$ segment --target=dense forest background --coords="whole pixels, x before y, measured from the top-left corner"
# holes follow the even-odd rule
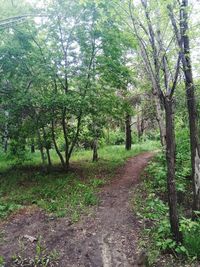
[[[9,171],[15,169],[15,175],[21,169],[30,168],[35,172],[40,171],[46,178],[58,171],[71,174],[71,162],[87,158],[86,162],[93,161],[95,165],[107,168],[112,173],[115,167],[134,154],[135,150],[155,150],[156,156],[145,172],[144,185],[148,193],[144,199],[143,188],[137,188],[136,198],[138,213],[144,220],[151,220],[154,226],[147,234],[152,237],[150,262],[156,259],[157,251],[172,252],[180,257],[195,261],[200,257],[200,241],[197,237],[200,232],[199,218],[200,206],[200,158],[199,135],[199,50],[198,46],[200,35],[198,16],[200,8],[196,1],[180,0],[182,1],[168,0],[164,1],[152,0],[131,1],[127,0],[92,0],[70,1],[66,0],[38,1],[8,1],[1,1],[0,20],[0,159],[1,168],[0,213],[4,218],[23,203],[22,199],[16,201],[11,197],[7,204],[8,191],[16,185],[17,178],[12,180]],[[82,188],[88,204],[96,203],[89,189]],[[43,203],[38,206],[55,209]],[[105,156],[111,164],[101,161]],[[62,215],[65,200],[63,201],[60,213]],[[34,201],[28,192],[30,199],[25,201]],[[46,186],[46,179],[41,186]]]

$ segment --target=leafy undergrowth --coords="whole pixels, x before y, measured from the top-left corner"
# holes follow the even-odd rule
[[[59,253],[55,250],[48,252],[47,250],[44,241],[43,243],[40,237],[37,241],[35,248],[35,251],[32,257],[27,257],[26,254],[25,244],[20,240],[20,250],[18,254],[13,256],[12,259],[13,264],[11,265],[14,267],[54,267],[59,266],[58,261],[57,261],[59,258]],[[2,266],[4,264],[3,260],[2,262]],[[1,262],[0,265],[1,267]]]
[[[170,229],[167,200],[166,183],[166,169],[164,155],[159,154],[155,157],[154,161],[149,164],[143,175],[143,182],[135,189],[134,208],[143,225],[143,229],[140,244],[141,248],[147,249],[150,266],[195,266],[199,266],[196,261],[200,260],[200,221],[193,221],[187,216],[192,214],[188,204],[191,200],[191,186],[190,181],[186,178],[188,175],[190,170],[188,166],[189,165],[187,161],[177,161],[177,166],[178,166],[176,174],[176,184],[179,201],[180,229],[183,235],[183,243],[178,245],[173,240]]]
[[[124,147],[120,146],[106,147],[99,150],[100,160],[95,163],[91,162],[92,151],[84,151],[76,152],[74,156],[71,170],[67,174],[58,169],[46,174],[40,171],[40,168],[35,167],[37,161],[33,159],[33,164],[31,168],[30,162],[25,162],[23,167],[17,168],[11,168],[3,172],[0,176],[0,218],[3,219],[17,210],[24,207],[35,205],[56,216],[69,216],[72,221],[77,221],[81,213],[86,211],[88,206],[98,204],[97,192],[100,186],[101,186],[110,180],[114,175],[116,168],[124,163],[127,158],[135,155],[143,151],[151,150],[156,148],[158,144],[149,142],[142,145],[135,145],[131,151],[125,151]]]

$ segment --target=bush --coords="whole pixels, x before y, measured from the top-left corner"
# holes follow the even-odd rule
[[[200,259],[200,220],[196,221],[192,221],[191,219],[182,218],[180,225],[181,230],[183,234],[183,245],[185,249],[185,253],[188,257],[193,258]]]
[[[120,129],[116,129],[116,131],[110,131],[109,136],[109,144],[112,145],[121,145],[125,143],[125,135]]]

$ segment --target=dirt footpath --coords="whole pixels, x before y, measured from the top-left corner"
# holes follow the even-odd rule
[[[104,187],[99,195],[100,200],[100,204],[92,210],[91,214],[82,218],[78,223],[71,225],[67,218],[54,219],[45,214],[41,211],[35,210],[22,212],[13,217],[8,223],[1,227],[0,231],[3,237],[0,244],[0,254],[5,258],[7,262],[5,266],[9,267],[13,266],[10,259],[15,254],[22,250],[26,257],[32,257],[35,252],[35,243],[28,240],[23,241],[23,246],[21,240],[24,235],[29,235],[35,237],[41,236],[41,239],[49,251],[56,250],[59,254],[59,261],[57,266],[62,267],[129,267],[133,266],[136,259],[136,248],[138,237],[139,225],[137,220],[131,210],[130,201],[135,184],[139,181],[140,175],[150,159],[153,157],[153,153],[144,153],[128,160],[124,167],[119,169],[114,180],[108,185]]]

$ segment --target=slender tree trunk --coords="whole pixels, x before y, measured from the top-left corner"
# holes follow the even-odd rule
[[[35,146],[32,142],[31,147],[31,153],[35,153]]]
[[[141,118],[138,113],[137,118],[137,129],[138,137],[138,141],[141,141],[142,136],[143,138],[144,130],[144,120],[141,114]]]
[[[191,62],[190,47],[190,42],[188,34],[189,27],[188,26],[188,0],[182,0],[182,3],[180,7],[180,30],[177,25],[175,16],[171,5],[168,6],[169,11],[169,15],[172,23],[179,48],[181,52],[181,57],[185,79],[185,85],[187,102],[189,121],[190,136],[191,156],[192,175],[193,187],[193,211],[200,211],[200,149],[198,137],[198,128],[197,111],[195,95],[195,88],[193,78]]]
[[[131,150],[132,142],[132,135],[131,131],[132,133],[131,126],[131,116],[128,114],[127,114],[125,123],[126,127],[126,150]]]
[[[47,135],[44,127],[43,130],[43,137],[45,145],[46,153],[47,155],[48,165],[51,169],[52,166],[51,157],[50,155],[50,151],[48,145]]]
[[[41,130],[37,129],[38,140],[38,144],[41,156],[43,169],[45,169],[45,157],[42,141],[40,131]]]
[[[65,142],[65,160],[66,166],[68,169],[69,165],[69,146],[67,134],[67,130],[66,115],[66,111],[67,111],[65,107],[62,113],[62,124],[63,134]]]
[[[50,153],[50,151],[48,147],[46,147],[46,151],[48,163],[48,165],[51,169],[52,166],[52,163]]]
[[[153,94],[156,108],[156,118],[158,123],[160,135],[161,144],[164,149],[166,146],[166,127],[165,123],[164,114],[161,104],[161,102],[157,94],[156,90],[153,90]]]
[[[200,211],[200,150],[198,136],[198,130],[197,111],[195,95],[195,88],[193,78],[191,62],[190,49],[190,45],[188,33],[188,0],[182,0],[182,5],[180,10],[181,32],[181,41],[183,48],[183,52],[184,54],[182,58],[185,81],[186,93],[188,110],[189,122],[190,135],[191,155],[192,174],[193,186],[193,211]]]
[[[66,168],[66,166],[65,161],[62,154],[59,149],[56,141],[55,132],[54,126],[54,122],[52,119],[51,126],[52,138],[53,142],[56,152],[60,159],[62,165],[65,170]]]
[[[110,128],[107,128],[107,144],[110,145]]]
[[[137,118],[137,129],[138,139],[139,143],[141,139],[141,135],[140,122],[140,117],[138,113]]]
[[[98,160],[98,140],[95,136],[93,143],[93,162],[99,161]]]
[[[35,149],[34,138],[31,138],[31,153],[35,153]]]
[[[173,103],[172,99],[165,98],[166,124],[166,150],[167,172],[167,181],[168,193],[169,213],[171,229],[171,230],[176,241],[177,242],[181,242],[182,238],[179,228],[179,220],[177,208],[177,195],[175,181],[175,137],[174,124]]]
[[[4,131],[3,143],[3,147],[4,153],[7,153],[8,147],[8,124],[7,120],[9,116],[9,112],[7,111],[5,111],[5,117],[6,119]]]
[[[4,139],[3,150],[4,148],[4,153],[7,153],[8,149],[8,140],[7,135]]]

